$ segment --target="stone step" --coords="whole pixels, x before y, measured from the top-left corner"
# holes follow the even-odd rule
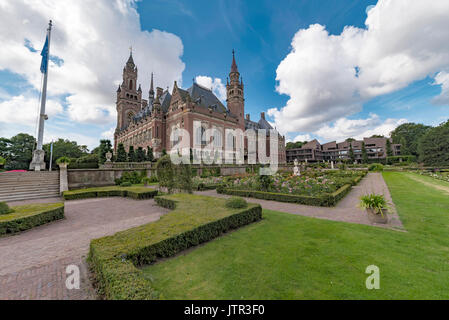
[[[29,181],[25,181],[5,182],[0,182],[0,188],[5,187],[24,186],[44,185],[55,185],[59,184],[59,179],[55,180],[49,180]]]
[[[57,187],[45,188],[27,189],[17,190],[3,191],[5,190],[0,191],[0,197],[14,195],[19,195],[19,194],[23,195],[39,193],[46,193],[44,192],[53,193],[58,193],[59,191],[59,186]]]
[[[51,193],[33,194],[29,194],[25,196],[23,195],[8,196],[6,197],[0,196],[0,202],[8,202],[24,200],[42,199],[45,198],[51,198],[60,197],[59,192],[57,193]]]

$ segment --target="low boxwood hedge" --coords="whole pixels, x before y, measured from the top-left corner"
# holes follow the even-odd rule
[[[56,220],[63,219],[64,217],[64,203],[51,203],[49,204],[37,204],[18,206],[13,207],[14,212],[12,213],[0,216],[0,235],[10,234],[22,231]]]
[[[91,188],[86,189],[82,189],[70,191],[66,191],[62,194],[65,200],[71,200],[91,198],[102,197],[113,197],[117,196],[124,197],[129,197],[133,199],[140,200],[154,198],[159,192],[156,190],[143,187],[123,187],[115,186],[113,187]]]
[[[247,208],[241,209],[230,209],[225,207],[225,199],[197,195],[178,194],[167,196],[155,197],[157,204],[174,210],[163,216],[158,221],[117,233],[112,236],[91,240],[88,262],[95,275],[99,291],[106,299],[153,299],[162,298],[160,294],[154,290],[150,279],[146,278],[138,267],[155,262],[159,258],[170,257],[183,250],[211,240],[230,230],[235,229],[262,219],[262,208],[256,204],[249,204]]]
[[[218,193],[236,196],[247,197],[284,202],[296,203],[305,205],[329,207],[334,206],[346,195],[350,192],[352,186],[357,185],[366,174],[365,172],[362,176],[358,176],[353,179],[351,183],[343,186],[336,191],[330,194],[324,193],[318,196],[299,195],[259,191],[247,190],[239,190],[227,188],[223,185],[217,186],[217,193]]]

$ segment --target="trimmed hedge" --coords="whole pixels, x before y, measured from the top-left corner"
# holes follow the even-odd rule
[[[53,203],[49,204],[43,204],[27,205],[14,207],[14,213],[1,216],[0,221],[0,236],[2,235],[15,233],[57,220],[64,218],[64,204],[60,203]]]
[[[351,183],[343,186],[331,194],[325,193],[319,196],[298,195],[260,191],[244,190],[238,190],[226,188],[222,185],[217,188],[217,193],[243,197],[249,197],[266,200],[270,200],[282,202],[296,203],[305,205],[316,206],[330,207],[334,206],[350,192],[352,187],[359,183],[361,179],[365,176],[365,174],[354,178]]]
[[[72,200],[92,198],[101,197],[113,197],[117,196],[124,197],[129,197],[136,200],[150,199],[155,197],[158,193],[158,191],[152,189],[140,187],[106,187],[102,188],[95,188],[83,189],[71,191],[65,191],[63,194],[63,198],[66,200]]]
[[[246,209],[228,209],[224,207],[225,200],[216,198],[195,195],[177,194],[173,196],[160,196],[155,198],[158,204],[167,208],[174,208],[175,210],[163,216],[158,221],[117,233],[112,236],[91,240],[88,262],[96,277],[99,291],[107,299],[154,299],[161,298],[160,294],[153,289],[151,281],[145,277],[138,267],[155,262],[159,258],[169,257],[191,247],[211,240],[226,232],[262,219],[262,209],[260,205],[250,204]],[[211,206],[212,201],[215,205]]]

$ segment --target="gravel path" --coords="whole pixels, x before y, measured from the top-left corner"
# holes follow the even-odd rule
[[[92,299],[96,296],[89,281],[85,258],[88,252],[90,240],[157,220],[169,210],[154,205],[154,200],[144,200],[138,201],[125,198],[95,198],[97,199],[77,200],[65,202],[65,219],[57,221],[18,234],[0,238],[0,299]],[[67,290],[65,286],[66,276],[66,267],[71,264],[76,264],[80,270],[81,286],[79,290]],[[61,199],[43,199],[45,200],[8,203],[12,205],[19,205],[27,203],[46,202],[54,202]]]
[[[356,186],[352,188],[351,192],[334,207],[319,207],[273,201],[251,198],[246,198],[248,202],[259,203],[265,209],[284,212],[323,219],[356,223],[360,224],[373,225],[380,227],[404,230],[402,224],[398,216],[386,183],[380,173],[370,173]],[[369,221],[366,212],[358,207],[360,196],[372,192],[384,195],[392,207],[390,211],[388,224],[374,224]],[[209,191],[196,192],[199,194],[222,197],[230,197],[226,195],[217,194],[215,190],[207,190]]]

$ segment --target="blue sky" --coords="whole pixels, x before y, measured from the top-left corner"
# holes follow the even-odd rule
[[[76,1],[63,4],[57,1],[42,5],[37,1],[31,5],[19,0],[4,8],[6,20],[0,23],[0,37],[4,44],[0,54],[0,136],[11,136],[20,132],[34,133],[35,128],[32,119],[36,109],[39,92],[40,51],[45,38],[45,24],[51,16],[55,21],[55,33],[53,43],[53,61],[50,65],[49,120],[46,124],[46,141],[62,136],[95,147],[101,137],[110,137],[115,127],[115,90],[121,78],[121,71],[132,44],[144,93],[148,90],[149,73],[155,72],[156,84],[165,88],[178,79],[186,89],[197,76],[219,78],[218,87],[227,80],[234,48],[239,69],[245,84],[245,112],[257,120],[263,110],[269,119],[289,140],[318,138],[321,142],[378,133],[387,134],[396,126],[407,121],[436,125],[449,118],[449,48],[448,1],[437,0],[424,7],[420,1],[334,0],[282,0],[276,1],[208,0],[100,0],[90,7]],[[400,12],[403,20],[395,19]],[[421,58],[427,50],[428,58]],[[13,31],[7,32],[7,23]]]

